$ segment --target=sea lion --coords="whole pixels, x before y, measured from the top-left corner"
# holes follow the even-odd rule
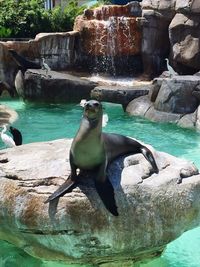
[[[41,64],[37,63],[37,62],[26,59],[26,58],[19,54],[13,49],[10,49],[8,50],[9,52],[13,57],[18,66],[23,72],[23,73],[28,69],[41,69]]]
[[[103,133],[102,130],[102,119],[103,113],[102,104],[95,100],[91,100],[85,103],[83,117],[81,121],[80,127],[71,145],[69,159],[70,159],[71,173],[67,180],[44,202],[46,203],[64,194],[74,186],[78,181],[77,169],[82,170],[95,170],[95,184],[97,191],[105,206],[113,215],[117,216],[118,214],[117,207],[115,203],[114,190],[106,174],[106,170],[109,163],[113,161],[118,156],[130,153],[142,153],[152,166],[154,172],[158,174],[158,168],[154,158],[150,150],[140,143],[133,139],[119,134]]]

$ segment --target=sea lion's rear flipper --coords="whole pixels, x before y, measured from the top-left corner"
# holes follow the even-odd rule
[[[95,180],[95,183],[96,189],[99,195],[105,206],[114,216],[118,216],[118,213],[116,204],[114,196],[114,190],[112,185],[108,179],[107,178],[104,182],[100,182]]]
[[[158,167],[155,161],[154,157],[152,153],[147,147],[143,146],[140,148],[141,152],[147,160],[151,165],[155,173],[158,173],[159,171]]]
[[[59,197],[64,195],[65,193],[70,192],[71,189],[75,186],[76,182],[70,179],[72,178],[69,177],[55,192],[51,195],[50,196],[44,203],[47,203]]]

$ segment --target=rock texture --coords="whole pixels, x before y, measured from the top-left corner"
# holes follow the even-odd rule
[[[198,29],[199,29],[199,22],[200,4],[198,0],[168,0],[170,1],[162,0],[142,0],[142,7],[143,28],[142,47],[142,53],[144,68],[144,73],[147,77],[151,78],[161,73],[165,66],[164,57],[170,57],[170,63],[179,74],[193,74],[200,69],[199,51],[200,37]]]
[[[0,238],[16,245],[35,257],[46,259],[61,260],[70,263],[80,263],[105,264],[102,266],[122,266],[122,262],[128,266],[132,266],[133,262],[159,255],[169,242],[180,236],[183,232],[199,225],[200,215],[200,176],[197,169],[193,164],[165,153],[156,151],[153,152],[160,170],[159,174],[151,174],[151,166],[141,154],[132,155],[113,162],[108,171],[109,177],[115,187],[115,196],[119,213],[118,217],[112,216],[104,207],[94,187],[91,177],[81,179],[80,185],[58,200],[49,204],[43,204],[48,196],[64,182],[70,172],[68,155],[71,140],[58,140],[49,142],[29,144],[1,151],[0,158],[0,221]],[[183,179],[181,184],[176,184],[179,179]]]
[[[80,33],[80,48],[79,61],[82,62],[85,60],[89,63],[91,70],[95,66],[98,71],[110,72],[112,74],[121,73],[125,73],[131,70],[133,72],[139,71],[133,67],[137,65],[141,71],[140,61],[138,57],[141,51],[141,30],[136,18],[141,15],[141,8],[139,2],[132,2],[124,6],[112,5],[107,5],[99,7],[95,9],[87,9],[84,14],[76,18],[74,29]]]
[[[194,73],[200,69],[200,49],[199,51],[200,43],[200,34],[199,30],[200,26],[200,19],[199,14],[190,14],[192,13],[181,14],[177,13],[169,25],[169,34],[171,46],[171,51],[173,58],[174,66],[179,73],[185,73],[187,70],[187,73]]]
[[[149,91],[149,87],[148,84],[142,84],[139,83],[133,86],[108,86],[110,85],[99,86],[95,87],[91,92],[91,98],[99,101],[103,101],[108,102],[121,104],[125,109],[126,107],[130,101],[141,96],[146,95],[147,95]]]
[[[73,29],[80,32],[82,40],[82,48],[87,54],[107,56],[134,55],[139,53],[141,48],[141,32],[138,27],[135,15],[134,17],[131,7],[135,3],[131,3],[124,6],[114,6],[110,5],[99,7],[93,10],[86,10],[84,15],[77,18]]]
[[[0,78],[3,82],[7,82],[13,89],[14,85],[15,76],[18,70],[18,66],[17,65],[8,51],[8,49],[13,49],[23,56],[38,63],[42,61],[42,57],[44,57],[46,62],[52,69],[59,70],[70,68],[74,66],[75,62],[75,45],[78,34],[77,32],[66,32],[64,33],[41,33],[36,36],[35,39],[28,41],[16,41],[0,42]]]
[[[17,112],[8,107],[4,105],[0,105],[0,127],[5,124],[12,124],[16,119],[17,121],[18,116]]]
[[[82,79],[76,76],[64,73],[54,72],[56,71],[50,71],[46,75],[46,71],[40,70],[27,70],[24,75],[19,71],[16,77],[15,83],[17,92],[20,96],[26,100],[31,101],[37,101],[55,103],[64,103],[77,102],[79,103],[81,99],[89,99],[91,90],[97,85],[96,83],[89,81],[85,79]]]
[[[29,59],[37,62],[41,62],[43,56],[50,67],[54,70],[82,70],[97,73],[101,72],[115,76],[117,75],[140,74],[143,79],[150,80],[160,75],[166,68],[166,63],[165,58],[169,59],[170,64],[178,74],[183,75],[194,74],[200,70],[200,35],[199,31],[200,23],[200,5],[199,0],[144,0],[140,3],[136,1],[121,6],[115,5],[106,5],[92,9],[85,10],[84,14],[76,18],[74,26],[74,31],[62,33],[41,33],[37,35],[35,39],[27,42],[21,42],[17,41],[9,42],[0,42],[0,81],[8,85],[10,91],[14,92],[14,82],[18,69],[16,65],[8,51],[11,48]]]
[[[195,128],[199,130],[199,115],[198,111],[200,103],[200,77],[197,75],[188,75],[184,76],[174,76],[170,78],[164,78],[160,77],[153,80],[151,89],[150,90],[148,96],[143,96],[139,98],[135,99],[128,104],[126,111],[131,115],[142,116],[154,121],[165,122],[174,122],[183,127],[188,128]]]

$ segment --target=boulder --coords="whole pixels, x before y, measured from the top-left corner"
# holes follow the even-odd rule
[[[177,0],[166,0],[168,1],[164,0],[143,0],[142,3],[142,8],[145,9],[151,9],[161,11],[167,11],[169,14],[170,10],[172,12],[174,12],[174,8]]]
[[[10,108],[4,105],[0,104],[0,127],[4,125],[5,124],[12,124],[16,119],[17,121],[18,116],[17,112]]]
[[[16,63],[12,60],[11,56],[8,51],[3,42],[0,42],[0,81],[8,85],[8,88],[9,86],[14,93],[14,81],[16,73],[17,68]]]
[[[181,117],[177,124],[179,125],[177,126],[180,126],[184,128],[195,128],[196,125],[197,127],[197,111],[196,111],[193,113],[187,114]]]
[[[80,102],[81,99],[89,99],[91,91],[97,84],[94,82],[69,74],[52,71],[47,72],[43,70],[27,70],[24,75],[19,71],[15,81],[16,87],[19,94],[24,99],[30,101],[36,101],[56,103],[61,103]]]
[[[108,169],[108,175],[115,189],[115,196],[119,214],[117,218],[106,210],[94,187],[93,179],[95,174],[80,180],[80,184],[69,193],[49,204],[43,204],[49,195],[57,189],[65,180],[70,173],[69,160],[68,156],[71,140],[56,140],[48,142],[29,144],[1,151],[0,158],[0,239],[5,240],[24,250],[32,256],[48,260],[60,260],[66,263],[99,264],[105,264],[102,266],[121,266],[126,263],[126,266],[132,266],[134,262],[148,258],[157,257],[161,253],[168,243],[180,236],[183,232],[198,226],[200,218],[200,176],[195,166],[186,160],[177,158],[165,153],[152,150],[160,171],[158,174],[152,174],[151,167],[144,157],[140,154],[120,158],[112,163]],[[178,180],[183,182],[177,185]]]
[[[132,100],[127,106],[126,108],[126,112],[130,115],[135,116],[139,116],[144,117],[146,113],[150,108],[153,104],[150,100],[148,96],[141,96],[136,99]]]
[[[142,55],[143,66],[144,70],[143,71],[146,78],[151,79],[161,74],[166,67],[165,61],[164,60],[167,56],[170,46],[168,34],[168,28],[171,21],[171,16],[165,16],[167,15],[154,10],[147,10],[143,9],[143,15],[144,23],[143,21],[142,42],[142,51],[141,55]]]
[[[169,35],[171,46],[171,52],[173,59],[173,64],[176,69],[179,73],[186,74],[193,74],[200,69],[200,54],[199,50],[200,44],[200,34],[199,30],[200,24],[200,19],[199,14],[181,14],[177,13],[169,25]]]
[[[196,91],[200,83],[200,80],[198,76],[175,76],[171,78],[166,78],[162,79],[161,85],[157,96],[154,105],[155,109],[161,111],[171,113],[185,114],[189,113],[193,113],[197,108],[200,102],[194,94],[193,96],[193,91]],[[157,78],[156,80],[160,85],[160,82]],[[154,86],[157,87],[157,86],[154,82]]]
[[[180,126],[186,128],[194,128],[199,129],[199,117],[200,91],[200,77],[197,75],[178,75],[170,77],[165,78],[166,75],[162,75],[158,78],[154,79],[150,87],[149,95],[137,98],[130,102],[127,106],[126,111],[129,115],[136,116],[141,116],[149,119],[153,121],[164,122],[172,122],[176,123]]]
[[[14,41],[0,42],[0,78],[3,82],[7,82],[12,88],[14,91],[14,82],[18,67],[16,63],[13,58],[8,51],[8,49],[14,49],[15,51],[29,60],[35,61],[37,63],[42,63],[42,57],[44,57],[46,62],[52,69],[57,70],[61,70],[71,68],[75,65],[75,44],[77,40],[78,36],[78,32],[66,32],[62,33],[41,33],[37,35],[34,39],[27,41]]]
[[[138,83],[137,85],[129,86],[116,86],[118,85],[112,86],[107,85],[102,86],[98,86],[94,88],[91,92],[91,98],[93,98],[99,101],[111,102],[115,103],[122,104],[123,107],[126,108],[127,104],[134,99],[139,97],[143,95],[147,95],[149,91],[149,87],[148,85],[140,84]]]

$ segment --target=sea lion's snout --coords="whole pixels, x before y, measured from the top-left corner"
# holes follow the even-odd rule
[[[100,104],[101,106],[100,102],[99,102],[95,100],[89,100],[91,101],[87,101],[85,105],[85,109],[92,109],[99,108]]]
[[[85,114],[88,118],[92,118],[93,119],[101,116],[102,112],[102,107],[101,103],[95,100],[90,100],[86,102],[84,108]]]

